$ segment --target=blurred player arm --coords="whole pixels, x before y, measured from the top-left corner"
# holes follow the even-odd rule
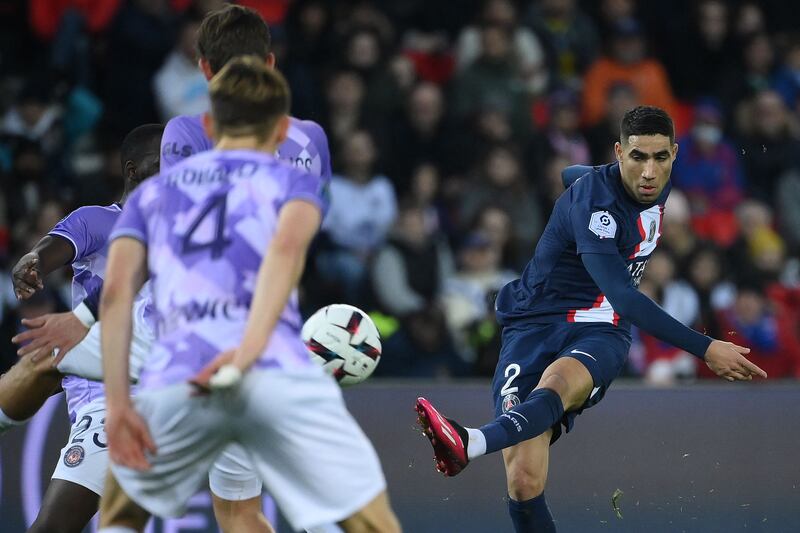
[[[259,270],[252,303],[243,339],[232,360],[232,364],[242,371],[248,369],[258,358],[264,350],[281,314],[285,308],[290,295],[298,283],[303,270],[308,248],[321,223],[321,211],[318,205],[309,201],[298,199],[286,203],[281,209],[276,232],[268,247]]]
[[[21,257],[12,270],[12,277],[15,295],[20,299],[27,299],[43,288],[43,278],[58,268],[68,264],[75,256],[76,251],[72,243],[65,237],[54,235],[45,235],[33,248],[30,252]]]
[[[129,354],[132,332],[132,310],[135,297],[145,282],[147,274],[145,245],[138,239],[124,236],[114,240],[110,248],[105,281],[101,298],[101,342],[103,357],[103,370],[108,406],[130,406],[129,385]]]
[[[138,470],[147,470],[150,466],[144,452],[155,453],[156,448],[143,419],[135,410],[131,401],[128,381],[130,346],[132,334],[132,309],[135,297],[145,282],[147,274],[146,249],[143,240],[123,234],[113,241],[110,248],[105,281],[101,299],[101,341],[107,412],[106,429],[110,457],[115,463]]]
[[[713,339],[685,326],[675,319],[649,298],[637,290],[633,285],[631,276],[622,257],[617,254],[585,253],[580,255],[583,263],[590,275],[617,313],[641,329],[663,341],[667,342],[705,360],[711,369],[725,379],[749,379],[753,374],[766,377],[766,373],[746,359],[743,354],[748,353],[748,349]]]

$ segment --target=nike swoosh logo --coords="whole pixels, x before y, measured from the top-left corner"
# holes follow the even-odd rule
[[[577,354],[581,354],[586,356],[592,359],[593,360],[597,361],[597,359],[595,357],[588,353],[578,350],[573,349],[571,352],[572,353]]]

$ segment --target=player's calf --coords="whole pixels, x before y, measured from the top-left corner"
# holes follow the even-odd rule
[[[382,491],[378,496],[361,509],[343,521],[339,524],[346,533],[401,533],[401,527],[397,518],[391,508],[386,491]]]
[[[552,430],[548,430],[540,436],[504,450],[503,455],[505,465],[509,498],[508,511],[516,532],[527,533],[532,531],[548,533],[555,531],[554,522],[545,498],[544,491],[548,473],[549,451]]]
[[[212,494],[214,514],[222,533],[276,533],[262,512],[261,505],[261,498],[259,497],[236,501],[223,499]]]
[[[0,376],[0,434],[12,426],[22,424],[34,415],[43,405],[50,396],[59,390],[62,376],[59,372],[51,367],[48,357],[38,362],[33,362],[31,355],[26,355],[6,373]]]
[[[149,513],[133,501],[123,490],[110,470],[106,477],[103,497],[100,502],[100,526],[99,533],[122,533],[143,531],[150,517]]]

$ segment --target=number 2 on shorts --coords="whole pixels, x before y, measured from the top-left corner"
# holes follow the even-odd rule
[[[500,396],[504,396],[508,394],[515,393],[519,390],[517,386],[511,387],[513,380],[518,377],[521,371],[520,365],[516,363],[512,363],[507,366],[505,370],[504,375],[507,379],[500,392]]]

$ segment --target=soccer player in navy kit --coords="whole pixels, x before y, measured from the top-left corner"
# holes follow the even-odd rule
[[[550,445],[559,438],[563,430],[570,432],[577,414],[599,402],[624,365],[631,344],[630,324],[699,357],[719,376],[733,382],[767,374],[744,357],[749,349],[708,337],[682,325],[637,289],[648,259],[659,241],[664,206],[671,187],[669,177],[678,151],[671,117],[658,107],[641,106],[627,112],[621,122],[620,141],[615,144],[616,163],[595,167],[571,167],[562,174],[567,189],[558,200],[533,256],[520,278],[506,285],[496,297],[497,321],[503,326],[502,347],[493,382],[496,420],[478,429],[467,428],[443,416],[423,397],[415,404],[421,426],[434,447],[437,468],[448,477],[458,474],[474,457],[503,450],[509,496],[509,511],[516,533],[556,531],[544,494]]]

